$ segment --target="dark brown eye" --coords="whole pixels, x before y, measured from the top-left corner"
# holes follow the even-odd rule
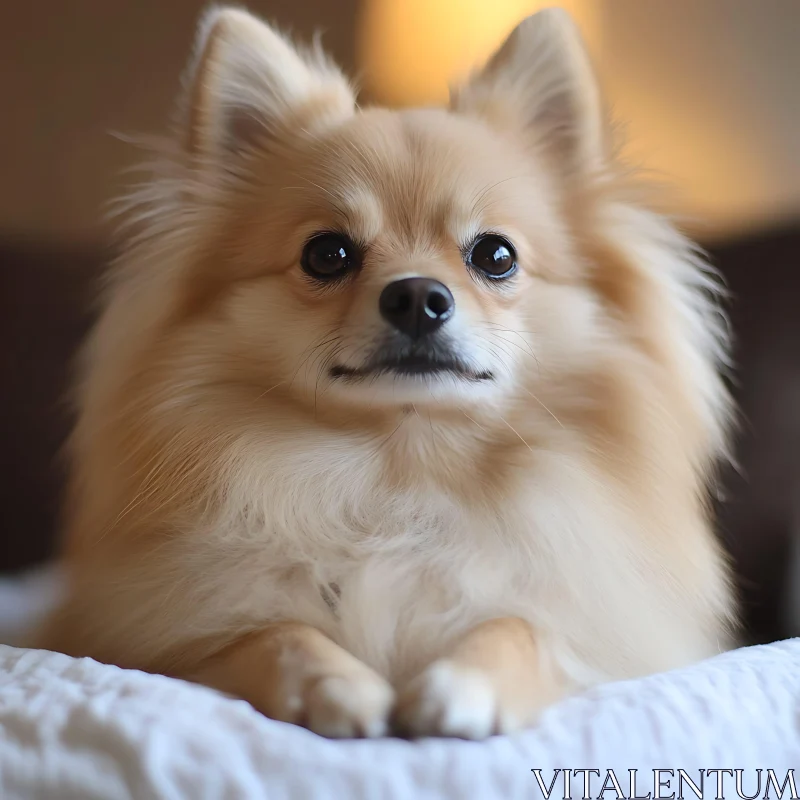
[[[501,236],[488,234],[478,238],[474,243],[467,259],[468,263],[490,279],[502,279],[510,277],[517,270],[516,253],[510,242]]]
[[[308,241],[304,249],[301,259],[301,264],[306,273],[317,280],[332,280],[343,276],[360,265],[360,254],[357,247],[346,237],[340,234],[326,233],[315,236]]]

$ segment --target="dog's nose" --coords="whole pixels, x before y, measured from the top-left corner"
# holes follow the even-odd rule
[[[431,278],[413,277],[392,282],[385,287],[380,296],[379,305],[381,315],[396,329],[413,339],[417,339],[436,330],[452,316],[455,306],[455,302],[451,292],[444,284]]]

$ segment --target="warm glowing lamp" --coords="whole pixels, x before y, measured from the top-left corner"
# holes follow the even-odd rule
[[[558,5],[573,13],[586,35],[593,30],[590,20],[591,0],[568,0],[564,2],[543,2],[535,0],[364,0],[359,36],[360,57],[364,86],[369,96],[380,102],[396,106],[421,105],[440,102],[448,97],[448,86],[485,61],[519,21],[544,7]]]
[[[446,101],[449,87],[485,61],[521,19],[553,4],[568,10],[578,24],[601,75],[601,83],[616,118],[624,120],[629,145],[623,150],[631,161],[670,178],[681,189],[676,196],[678,210],[697,221],[698,229],[708,233],[745,226],[779,211],[779,183],[770,170],[761,127],[748,117],[748,87],[765,84],[753,83],[752,62],[744,57],[731,61],[726,38],[708,30],[717,18],[701,3],[685,21],[682,37],[662,36],[659,29],[676,18],[670,4],[649,4],[647,14],[608,14],[609,4],[586,0],[362,0],[358,50],[365,97],[392,106],[427,105]],[[687,53],[703,53],[692,62],[692,70],[679,69]],[[650,49],[634,46],[640,40],[653,43]],[[694,48],[683,47],[687,37],[695,43]]]

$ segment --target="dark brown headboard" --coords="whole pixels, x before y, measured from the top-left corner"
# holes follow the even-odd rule
[[[76,350],[90,324],[96,278],[104,259],[99,251],[75,248],[48,248],[20,241],[0,243],[0,327],[2,346],[0,361],[0,511],[0,570],[9,571],[27,567],[49,557],[53,548],[63,476],[60,452],[70,421],[67,388]]]

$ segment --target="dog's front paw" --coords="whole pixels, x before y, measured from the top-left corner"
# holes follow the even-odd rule
[[[394,721],[398,731],[411,736],[446,736],[470,739],[482,739],[496,733],[508,733],[521,727],[521,721],[508,709],[504,708],[499,694],[488,675],[479,669],[463,666],[452,660],[443,659],[433,663],[414,679],[400,695],[394,713]]]
[[[366,667],[345,675],[332,674],[320,677],[308,683],[303,694],[301,716],[304,726],[321,735],[331,738],[381,737],[387,734],[389,718],[395,697],[393,689],[381,676]]]

